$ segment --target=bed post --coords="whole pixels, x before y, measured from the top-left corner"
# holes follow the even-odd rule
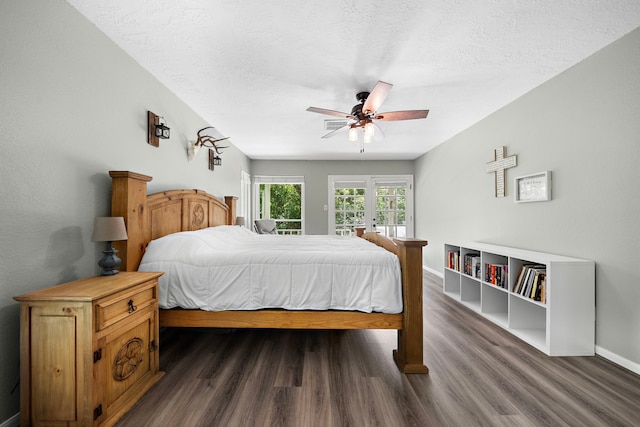
[[[146,220],[145,207],[147,192],[147,182],[151,181],[152,177],[128,171],[110,171],[109,174],[112,178],[112,216],[120,216],[124,218],[129,240],[114,242],[114,246],[120,253],[122,271],[136,271],[138,267],[150,236],[143,235],[149,230],[145,225]]]
[[[236,206],[238,198],[237,196],[225,196],[224,199],[225,203],[228,207],[227,220],[227,224],[230,225],[235,225],[236,223]]]
[[[398,257],[400,262],[403,286],[403,329],[398,330],[398,347],[393,353],[394,359],[399,369],[404,373],[428,373],[429,371],[423,360],[423,295],[422,248],[429,242],[418,239],[403,239],[397,238],[393,241],[398,245]]]

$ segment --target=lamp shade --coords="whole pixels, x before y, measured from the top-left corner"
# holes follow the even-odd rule
[[[237,216],[236,219],[235,224],[239,226],[244,226],[245,224],[245,218],[241,216]]]
[[[95,217],[92,240],[97,242],[104,241],[112,242],[115,241],[127,240],[127,234],[123,217]]]

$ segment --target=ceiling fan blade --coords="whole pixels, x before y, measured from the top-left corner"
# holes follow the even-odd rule
[[[310,107],[306,109],[308,111],[323,114],[349,119],[355,119],[355,118],[352,114],[348,113],[341,112],[333,110],[324,109],[315,107]]]
[[[398,121],[402,120],[423,119],[427,117],[429,110],[406,110],[404,111],[398,111],[382,113],[375,115],[377,116],[372,117],[377,120],[384,121]]]
[[[375,86],[370,93],[363,105],[362,111],[369,114],[374,113],[378,110],[388,95],[393,85],[382,81],[378,81]]]
[[[346,124],[348,125],[343,126],[328,133],[322,136],[321,138],[326,139],[327,139],[341,133],[345,132],[350,126],[350,124]]]

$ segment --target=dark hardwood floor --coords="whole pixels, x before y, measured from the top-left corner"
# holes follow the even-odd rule
[[[424,358],[431,372],[427,375],[402,375],[395,367],[391,354],[395,346],[396,332],[383,330],[333,331],[166,329],[161,331],[161,369],[167,373],[119,422],[118,426],[466,426],[640,426],[640,377],[598,357],[548,357],[442,294],[442,280],[425,273]]]

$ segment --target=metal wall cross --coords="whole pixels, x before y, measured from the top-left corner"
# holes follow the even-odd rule
[[[495,172],[495,197],[500,198],[505,197],[505,172],[507,168],[515,167],[517,164],[517,160],[516,155],[505,157],[505,146],[494,149],[494,161],[488,162],[486,171],[489,173]]]

